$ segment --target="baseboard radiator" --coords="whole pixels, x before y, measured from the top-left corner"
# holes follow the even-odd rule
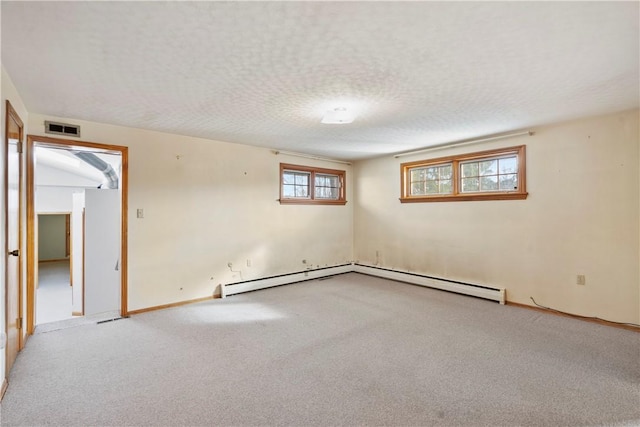
[[[223,298],[227,296],[276,286],[317,279],[334,275],[353,272],[353,264],[345,264],[336,266],[313,269],[292,273],[258,279],[226,284],[221,285],[221,295]]]
[[[379,267],[355,263],[352,271],[368,275],[379,277],[426,287],[438,289],[482,298],[499,302],[501,304],[505,304],[506,300],[506,290],[503,288],[496,288],[471,284],[462,282],[444,279]]]
[[[505,304],[506,300],[506,290],[502,288],[496,288],[450,280],[374,266],[356,263],[350,263],[341,265],[308,270],[275,276],[221,285],[221,295],[224,299],[227,296],[283,285],[352,272],[364,274],[446,291],[483,298]]]

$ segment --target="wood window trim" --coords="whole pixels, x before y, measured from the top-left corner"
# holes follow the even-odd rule
[[[527,198],[528,194],[526,190],[526,145],[510,147],[483,151],[416,161],[400,164],[401,180],[401,192],[400,203],[441,202],[466,201],[509,200],[522,200]],[[497,157],[516,154],[518,161],[518,189],[514,191],[507,191],[464,193],[460,192],[460,163],[470,161]],[[439,166],[445,164],[452,164],[453,178],[453,189],[451,194],[443,194],[410,196],[410,188],[409,171],[414,168],[422,166],[426,167]]]
[[[280,196],[278,200],[281,204],[295,204],[318,205],[344,205],[347,203],[346,198],[346,171],[298,165],[292,164],[280,163]],[[310,173],[309,198],[285,198],[283,195],[283,173],[285,170],[297,172],[296,171]],[[339,177],[340,185],[340,197],[337,199],[315,199],[315,195],[314,186],[316,173],[321,174],[335,175]]]

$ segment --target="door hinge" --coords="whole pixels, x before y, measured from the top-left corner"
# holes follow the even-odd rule
[[[21,330],[22,328],[22,324],[23,320],[22,317],[20,317],[16,319],[17,329]]]
[[[17,146],[17,152],[21,154],[22,152],[23,154],[23,145],[22,141],[18,141]]]

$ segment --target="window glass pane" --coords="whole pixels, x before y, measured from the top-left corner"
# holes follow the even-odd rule
[[[471,163],[465,163],[461,164],[462,176],[463,177],[473,177],[478,176],[478,164],[477,162],[473,162]]]
[[[306,172],[290,171],[283,171],[282,177],[283,185],[282,193],[284,198],[309,198],[309,178],[310,174]]]
[[[451,179],[447,180],[441,180],[440,183],[440,193],[443,194],[448,194],[452,193],[453,188]]]
[[[425,185],[424,181],[420,182],[413,182],[411,185],[411,195],[422,195],[426,194],[425,191]]]
[[[479,191],[479,179],[477,178],[464,178],[461,180],[462,184],[462,192],[475,192]]]
[[[424,181],[425,177],[425,170],[423,169],[412,169],[411,172],[411,180],[412,182],[419,181]]]
[[[445,166],[441,166],[440,169],[440,179],[450,179],[452,176],[452,165],[447,165]]]
[[[438,178],[438,168],[436,167],[430,167],[425,169],[426,173],[426,179],[429,180],[434,180]]]
[[[492,175],[496,175],[497,173],[497,160],[489,160],[487,161],[483,161],[479,163],[479,166],[480,176]]]
[[[326,181],[328,186],[332,187],[339,188],[339,177],[335,176],[326,176]]]
[[[499,159],[499,174],[517,173],[517,157],[515,156],[513,157]]]
[[[518,184],[517,178],[517,174],[508,174],[506,175],[500,175],[500,180],[499,187],[500,185],[500,190],[509,191],[517,190]]]
[[[426,181],[426,193],[429,194],[438,194],[439,192],[439,190],[438,181]]]
[[[285,172],[287,171],[283,172],[283,184],[293,184],[295,181],[295,174],[290,172]]]
[[[308,186],[309,182],[309,174],[305,173],[296,173],[295,176],[295,184],[300,185]]]
[[[493,191],[498,190],[498,177],[495,175],[491,176],[485,176],[480,178],[480,190],[483,191]]]
[[[322,187],[318,188],[317,186],[315,196],[316,198],[329,199],[338,199],[339,197],[339,189],[335,188],[326,187]]]
[[[340,184],[339,177],[335,175],[315,174],[315,198],[324,199],[339,199],[340,195],[340,190],[339,192]]]
[[[295,197],[300,197],[307,198],[309,195],[308,191],[308,187],[304,186],[295,186]]]
[[[289,198],[295,196],[295,187],[292,185],[283,185],[283,197]]]
[[[411,181],[410,184],[410,195],[417,196],[426,195],[449,194],[453,192],[453,171],[452,164],[446,164],[442,165],[410,169],[409,172]]]

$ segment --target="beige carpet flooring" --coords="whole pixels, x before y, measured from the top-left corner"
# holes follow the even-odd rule
[[[283,426],[376,426],[640,426],[640,333],[633,332],[454,294],[351,273],[326,279],[289,285],[176,308],[146,313],[99,325],[89,325],[34,335],[18,358],[9,378],[10,385],[1,406],[1,425],[122,426]]]

